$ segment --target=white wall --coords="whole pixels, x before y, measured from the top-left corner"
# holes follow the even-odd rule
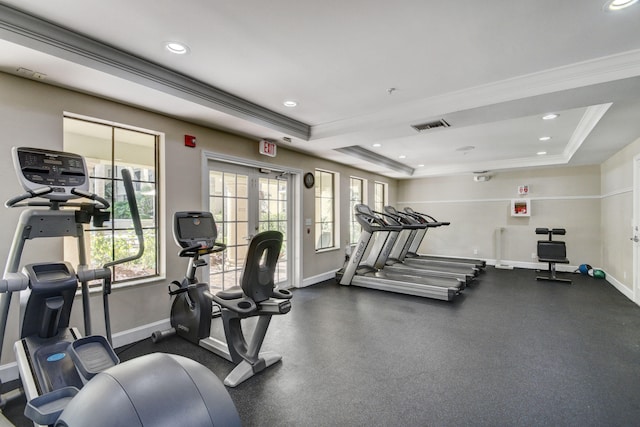
[[[340,250],[315,253],[315,234],[313,226],[309,235],[302,229],[302,274],[307,283],[326,277],[342,265],[344,258],[344,242],[348,238],[349,214],[349,176],[354,175],[370,180],[369,189],[373,188],[373,180],[388,182],[391,194],[395,192],[396,184],[394,180],[279,147],[277,157],[273,159],[259,155],[256,141],[83,94],[0,73],[0,127],[4,135],[0,142],[0,172],[0,199],[5,200],[23,192],[16,179],[9,153],[12,146],[31,146],[59,150],[63,148],[63,113],[68,112],[160,132],[165,136],[161,154],[164,165],[160,174],[161,185],[164,189],[164,222],[161,227],[166,241],[166,280],[160,280],[146,285],[116,289],[111,297],[112,325],[114,333],[165,319],[169,312],[169,298],[166,291],[167,280],[180,279],[185,273],[185,260],[178,257],[171,236],[171,219],[174,212],[180,210],[197,210],[202,208],[202,187],[201,170],[203,150],[268,163],[272,163],[312,172],[316,167],[340,173],[340,220],[343,227]],[[6,259],[20,209],[0,209],[0,218],[3,225],[0,229],[0,246],[0,260]],[[37,246],[25,259],[30,262],[62,259],[62,243],[55,239],[46,242],[38,241]],[[1,362],[13,360],[11,345],[17,338],[18,300],[14,298]],[[302,217],[314,219],[314,190],[302,189]],[[102,332],[101,299],[97,295],[92,297],[94,333]],[[196,135],[198,145],[196,149],[184,147],[184,134]],[[80,326],[82,321],[80,303],[74,306],[72,323]]]
[[[422,253],[476,257],[492,260],[496,258],[495,237],[496,229],[504,228],[502,239],[502,260],[518,265],[537,262],[531,255],[536,252],[536,241],[547,237],[534,234],[535,227],[566,228],[567,234],[560,239],[567,241],[567,253],[572,267],[584,263],[598,266],[602,264],[599,227],[600,221],[600,175],[598,166],[581,166],[522,170],[507,172],[497,172],[488,182],[474,182],[471,174],[403,181],[398,186],[398,203],[400,207],[410,206],[415,210],[429,214],[442,221],[450,221],[452,225],[429,231],[420,249]],[[511,199],[518,199],[517,189],[519,185],[529,185],[531,208],[531,217],[512,217],[510,213]]]

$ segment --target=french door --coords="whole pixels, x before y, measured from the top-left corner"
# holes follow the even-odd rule
[[[283,233],[283,243],[275,275],[275,283],[282,287],[288,287],[290,275],[291,244],[289,246],[290,226],[289,216],[291,199],[290,194],[291,186],[289,174],[278,173],[267,170],[221,162],[209,161],[209,168],[209,209],[212,213],[216,222],[219,240],[228,246],[225,251],[211,255],[209,267],[209,284],[213,291],[228,289],[239,285],[249,244],[253,236],[265,230],[276,230]]]

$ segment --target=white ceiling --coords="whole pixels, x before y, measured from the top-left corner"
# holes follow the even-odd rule
[[[538,0],[534,1],[476,0],[441,1],[405,0],[391,2],[380,0],[320,1],[298,0],[245,1],[196,0],[78,1],[0,0],[0,71],[15,73],[20,67],[46,74],[45,82],[83,91],[255,138],[272,138],[278,144],[392,177],[404,178],[563,164],[597,164],[640,136],[640,3],[615,13],[603,10],[604,0]],[[87,55],[80,57],[53,41],[15,30],[1,16],[13,11],[1,6],[9,6],[95,40],[148,61],[310,126],[309,137],[205,100],[122,67],[117,70]],[[411,175],[334,150],[355,145],[415,169]],[[188,55],[176,56],[163,49],[165,40],[185,42],[191,50]],[[418,133],[410,126],[443,118],[452,126]],[[543,121],[540,117],[549,111],[561,114],[557,120]],[[287,98],[298,101],[296,109],[282,106]],[[540,136],[552,136],[551,141],[538,142]]]

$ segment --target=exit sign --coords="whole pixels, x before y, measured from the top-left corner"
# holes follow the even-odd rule
[[[259,153],[268,156],[272,157],[276,157],[276,151],[277,147],[275,143],[265,140],[261,140],[259,143]]]

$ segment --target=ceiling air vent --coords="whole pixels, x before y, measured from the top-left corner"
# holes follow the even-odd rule
[[[442,119],[439,120],[425,123],[416,125],[412,125],[410,126],[419,132],[436,128],[443,128],[450,127],[450,125],[446,120]]]

